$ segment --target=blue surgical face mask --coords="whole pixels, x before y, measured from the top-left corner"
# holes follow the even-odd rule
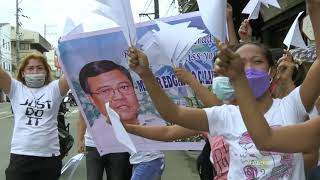
[[[229,101],[234,99],[235,95],[234,89],[233,88],[230,82],[228,77],[217,77],[213,79],[212,86],[212,90],[213,92],[217,97],[218,98],[223,101]]]

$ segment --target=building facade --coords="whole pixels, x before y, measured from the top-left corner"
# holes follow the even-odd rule
[[[38,52],[44,54],[45,52],[49,52],[52,48],[52,45],[44,38],[38,32],[27,30],[21,28],[20,31],[20,36],[18,36],[20,42],[19,51],[19,59],[17,59],[16,52],[16,29],[15,27],[11,27],[11,51],[13,66],[13,73],[15,74],[19,66],[19,64],[23,58],[32,53]]]
[[[12,67],[11,48],[11,27],[9,23],[0,23],[0,64],[1,68],[7,72],[11,75],[12,75]],[[4,93],[0,90],[0,102],[3,102],[7,100],[7,99]]]
[[[254,28],[253,36],[258,39],[266,45],[273,48],[284,48],[283,41],[286,35],[298,13],[302,11],[306,11],[306,8],[304,0],[282,0],[278,1],[282,9],[278,9],[273,7],[267,8],[262,6],[260,13],[259,19],[249,21]],[[239,28],[242,21],[249,16],[241,13],[244,8],[249,1],[249,0],[234,1],[228,0],[228,2],[232,5],[233,9],[233,16],[235,28]],[[179,5],[181,13],[185,13],[199,10],[198,8],[196,0],[178,0]]]
[[[47,58],[48,64],[50,65],[51,69],[51,71],[53,78],[60,78],[60,77],[62,74],[62,72],[58,64],[58,58],[56,52],[57,50],[55,49],[54,49],[50,50],[51,51],[45,53],[45,55]]]
[[[50,43],[45,39],[37,32],[21,29],[19,38],[20,42],[19,54],[20,56],[19,60],[17,60],[16,51],[16,31],[15,27],[11,27],[9,23],[0,23],[0,64],[1,68],[9,73],[12,77],[16,77],[16,72],[19,66],[19,62],[26,56],[31,53],[37,52],[42,53],[49,52],[52,47]],[[0,102],[4,102],[8,100],[5,94],[0,89]],[[54,60],[51,61],[54,62]]]

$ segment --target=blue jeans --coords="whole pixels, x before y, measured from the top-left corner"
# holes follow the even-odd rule
[[[162,172],[163,174],[165,164],[164,163],[164,158],[160,158],[147,162],[141,162],[143,163],[135,164],[133,167],[133,173],[131,179],[132,180],[160,180],[161,178]]]

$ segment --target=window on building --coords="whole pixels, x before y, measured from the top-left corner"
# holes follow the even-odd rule
[[[29,44],[27,43],[20,43],[20,50],[29,50]]]
[[[5,40],[3,38],[2,41],[3,39],[2,43],[2,47],[5,48]]]

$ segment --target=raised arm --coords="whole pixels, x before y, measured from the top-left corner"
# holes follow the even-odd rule
[[[320,71],[320,19],[320,1],[318,0],[307,0],[307,4],[308,12],[310,16],[313,27],[315,37],[316,47],[317,58],[309,70],[307,75],[304,81],[301,86],[300,93],[302,101],[305,107],[308,112],[311,111],[317,98],[319,97],[320,93],[320,75],[319,77]]]
[[[152,72],[149,68],[148,60],[145,54],[141,51],[135,48],[129,48],[129,64],[130,68],[134,70],[142,79],[155,107],[162,117],[164,119],[169,122],[180,125],[186,128],[198,130],[207,132],[209,130],[208,125],[208,121],[207,116],[204,110],[200,109],[183,107],[180,107],[173,102],[166,94],[161,88],[157,82]]]
[[[233,21],[233,11],[232,7],[228,2],[227,7],[227,19],[228,31],[229,41],[229,45],[234,46],[238,44],[238,40],[235,29]]]
[[[294,62],[293,61],[292,55],[288,51],[284,51],[285,54],[278,60],[279,65],[278,63],[277,72],[275,77],[273,80],[274,85],[271,89],[272,96],[276,98],[282,98],[286,96],[292,91],[295,89],[295,86],[293,78],[294,71],[296,67]]]
[[[199,132],[194,130],[188,129],[177,125],[167,126],[148,126],[134,125],[126,124],[125,127],[128,132],[136,135],[144,137],[150,139],[160,141],[172,141],[180,139],[185,138],[199,134]]]
[[[69,90],[69,86],[67,82],[67,80],[66,80],[64,75],[62,75],[59,80],[59,87],[61,95],[61,96],[65,96]]]
[[[216,65],[216,71],[229,77],[234,87],[237,101],[245,124],[250,135],[258,149],[270,151],[285,152],[291,153],[296,152],[307,152],[314,148],[319,147],[320,129],[320,116],[316,119],[308,121],[302,124],[295,125],[277,128],[270,128],[262,113],[254,107],[258,107],[256,100],[252,93],[247,79],[245,76],[243,64],[239,55],[233,52],[225,45],[219,45],[220,50],[219,61]]]
[[[241,24],[241,25],[238,31],[238,34],[240,38],[240,41],[244,42],[248,42],[252,41],[252,28],[250,24],[248,19],[245,19]]]
[[[85,144],[84,140],[85,141],[84,137],[86,130],[86,126],[85,121],[81,113],[79,113],[79,118],[77,124],[77,133],[78,139],[77,137],[78,141],[77,144],[78,152],[80,153],[85,152]]]
[[[0,90],[4,91],[7,94],[9,94],[11,86],[11,78],[8,73],[4,71],[1,67],[0,65]]]
[[[204,105],[204,106],[209,107],[215,106],[222,105],[222,102],[210,91],[197,80],[192,74],[192,73],[184,69],[180,68],[176,68],[175,71],[175,73],[179,80],[189,85],[192,89],[198,98],[201,100]]]

